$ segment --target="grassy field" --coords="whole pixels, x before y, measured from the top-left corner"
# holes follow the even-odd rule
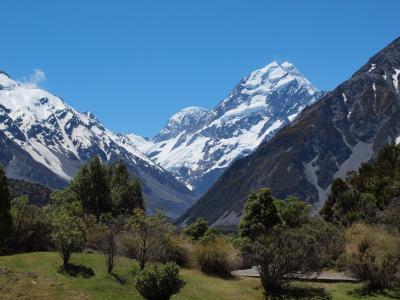
[[[73,299],[142,299],[134,288],[135,274],[138,265],[132,260],[120,257],[114,276],[110,277],[106,276],[103,256],[93,254],[75,254],[71,262],[77,267],[68,274],[57,272],[62,260],[57,253],[33,253],[19,255],[0,257],[0,299]],[[263,299],[263,291],[258,278],[241,278],[226,280],[205,276],[196,270],[183,269],[182,275],[187,284],[180,293],[172,297],[173,300],[250,300]],[[378,300],[395,299],[400,299],[400,294],[393,293],[386,295],[361,295],[356,292],[361,287],[357,284],[343,283],[316,283],[294,282],[287,295],[286,299],[374,299]]]

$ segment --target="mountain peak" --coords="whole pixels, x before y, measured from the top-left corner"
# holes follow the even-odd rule
[[[264,67],[253,71],[250,75],[243,79],[242,84],[245,93],[253,94],[256,93],[267,93],[274,90],[278,89],[294,81],[297,81],[299,85],[305,86],[310,94],[313,94],[318,91],[304,76],[292,63],[286,61],[280,64],[274,61]]]
[[[202,123],[206,120],[211,113],[210,111],[206,109],[201,107],[192,106],[183,109],[171,116],[167,124],[161,131],[158,135],[154,137],[154,141],[162,141],[166,139],[174,138],[183,132],[190,132],[194,131],[200,127]]]
[[[181,110],[176,113],[170,118],[169,123],[176,122],[180,123],[180,122],[184,121],[185,118],[189,116],[201,116],[208,113],[210,111],[206,109],[201,107],[191,106],[192,107],[187,107]]]

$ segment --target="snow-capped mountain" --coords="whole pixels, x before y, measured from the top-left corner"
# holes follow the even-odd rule
[[[97,155],[105,162],[112,162],[120,159],[124,160],[131,172],[141,178],[148,209],[153,212],[156,208],[163,210],[171,217],[176,217],[194,203],[194,197],[186,187],[177,181],[172,175],[150,159],[135,147],[134,143],[127,137],[114,133],[107,129],[89,112],[81,113],[69,106],[60,98],[44,90],[20,83],[11,79],[6,73],[0,71],[0,141],[0,162],[6,166],[8,175],[15,178],[28,180],[40,183],[52,188],[59,188],[66,184],[84,162]]]
[[[178,180],[182,182],[200,196],[214,183],[227,167],[231,165],[234,160],[252,153],[261,142],[268,140],[281,128],[288,124],[307,106],[315,102],[322,94],[291,64],[287,62],[280,64],[274,61],[263,68],[256,70],[242,80],[226,98],[210,111],[203,108],[195,107],[186,108],[173,115],[164,129],[151,140],[145,140],[132,134],[128,136],[134,144],[156,162],[173,173]]]
[[[389,143],[400,143],[400,38],[398,38],[375,55],[346,81],[324,96],[316,103],[306,108],[298,118],[285,128],[281,130],[269,141],[262,143],[254,153],[234,163],[196,204],[177,221],[182,225],[193,222],[198,216],[207,219],[209,223],[215,226],[236,226],[240,220],[245,203],[251,192],[262,187],[269,187],[275,196],[284,199],[289,195],[294,195],[319,207],[324,203],[333,180],[338,177],[344,178],[348,171],[356,170],[362,163],[374,158],[381,148]]]

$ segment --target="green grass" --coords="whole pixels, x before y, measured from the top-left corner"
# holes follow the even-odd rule
[[[13,285],[9,275],[0,273],[0,299],[15,299],[18,293],[26,293],[25,297],[19,297],[19,299],[74,299],[69,295],[84,295],[91,299],[128,299],[132,300],[143,299],[138,293],[134,286],[135,278],[134,274],[138,267],[135,261],[125,258],[120,258],[114,273],[117,275],[110,278],[106,274],[103,256],[94,254],[73,254],[71,262],[75,265],[82,265],[92,270],[94,275],[90,277],[79,274],[75,277],[57,271],[62,261],[57,253],[34,253],[0,257],[0,266],[19,272],[35,272],[42,282],[50,280],[60,289],[54,289],[51,296],[43,297],[50,285],[29,284],[29,278],[23,292],[17,287],[13,289],[1,289],[6,283]],[[263,299],[259,279],[246,278],[227,280],[205,276],[195,270],[184,269],[181,273],[187,284],[178,295],[173,296],[172,300],[251,300]],[[30,297],[30,289],[38,292],[38,298]],[[43,290],[42,295],[37,291]]]
[[[128,299],[133,300],[142,299],[134,287],[135,279],[135,273],[138,269],[136,262],[127,258],[120,258],[115,271],[115,276],[108,277],[105,272],[104,258],[100,255],[92,254],[74,254],[71,262],[78,267],[75,274],[65,274],[57,271],[62,261],[57,253],[46,253],[42,252],[0,257],[0,300],[19,299],[72,299]],[[242,278],[227,280],[205,276],[196,270],[183,269],[181,273],[186,285],[179,294],[173,296],[171,300],[252,300],[263,299],[263,291],[258,278]],[[368,299],[379,300],[400,299],[400,293],[392,292],[387,294],[365,295],[359,294],[361,284],[343,283],[327,283],[293,282],[286,295],[286,299],[330,299],[339,300]],[[4,267],[8,270],[13,272],[7,272]]]

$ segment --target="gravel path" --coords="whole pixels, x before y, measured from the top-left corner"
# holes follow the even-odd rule
[[[313,281],[334,282],[357,282],[357,280],[356,279],[345,274],[340,272],[335,272],[331,271],[333,272],[323,272],[318,275],[318,277],[316,273],[315,275],[308,278],[304,277],[298,279],[303,279]],[[259,277],[259,273],[255,267],[254,267],[250,269],[239,270],[233,271],[232,274],[236,276],[251,277]]]

